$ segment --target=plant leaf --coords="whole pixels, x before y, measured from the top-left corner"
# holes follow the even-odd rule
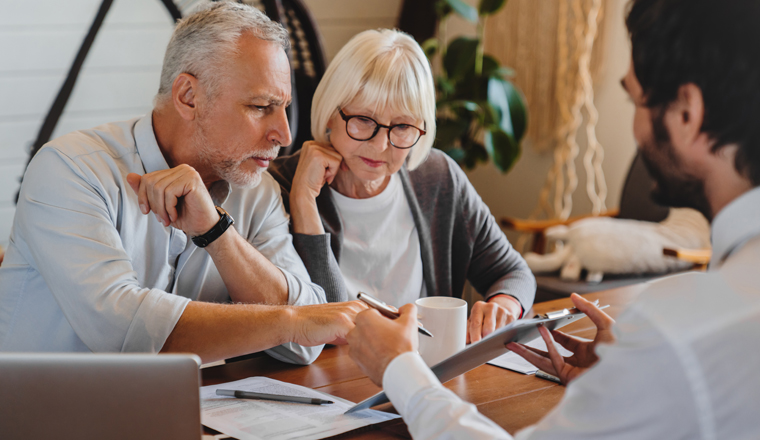
[[[508,172],[520,156],[521,151],[519,143],[510,135],[501,129],[492,130],[486,131],[484,138],[485,144],[485,148],[494,164],[502,173]]]
[[[488,82],[488,101],[496,110],[500,116],[498,124],[500,129],[511,136],[518,143],[523,139],[527,125],[527,112],[523,97],[511,82],[505,80],[500,78],[490,78]]]
[[[448,107],[454,110],[461,108],[463,108],[471,112],[478,112],[481,108],[481,104],[468,100],[453,99],[455,100],[447,100],[439,101],[438,106],[440,108],[444,107]]]
[[[461,165],[463,162],[465,158],[465,153],[462,149],[458,148],[451,148],[453,149],[445,150],[445,153],[449,155],[454,161]]]
[[[435,147],[444,151],[448,151],[454,147],[458,139],[465,135],[468,129],[468,125],[467,121],[463,119],[439,118],[436,124],[436,134]]]
[[[433,37],[428,39],[422,43],[421,47],[423,50],[427,58],[430,59],[437,52],[439,48],[439,44],[438,39]]]
[[[481,0],[479,7],[479,14],[484,16],[493,14],[502,8],[506,2],[506,0]]]
[[[473,38],[463,37],[458,37],[449,44],[443,62],[443,66],[449,79],[455,80],[463,78],[469,72],[474,70],[476,51],[478,44],[478,40]]]
[[[461,0],[443,0],[447,4],[459,15],[472,23],[476,23],[478,19],[478,10]]]

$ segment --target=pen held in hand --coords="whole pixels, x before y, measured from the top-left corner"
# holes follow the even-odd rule
[[[379,311],[383,315],[391,319],[396,319],[399,317],[399,313],[388,306],[384,303],[378,300],[370,295],[363,292],[358,292],[357,299],[364,301],[368,305],[373,308]],[[418,329],[419,333],[432,338],[433,334],[426,329],[418,322]]]
[[[279,401],[310,404],[318,405],[325,404],[333,404],[333,401],[314,398],[294,396],[280,395],[237,390],[217,389],[215,394],[222,396],[226,396],[247,399],[255,399],[275,401]]]

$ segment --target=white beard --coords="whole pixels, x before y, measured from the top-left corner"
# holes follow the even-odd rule
[[[197,131],[194,136],[194,140],[196,149],[200,162],[208,165],[213,170],[215,174],[235,187],[244,188],[253,188],[260,184],[262,173],[266,170],[258,167],[254,172],[243,170],[242,164],[251,157],[248,156],[237,159],[231,159],[222,157],[207,140],[201,129]],[[276,157],[279,150],[279,146],[273,146],[271,151],[267,152],[269,156]]]

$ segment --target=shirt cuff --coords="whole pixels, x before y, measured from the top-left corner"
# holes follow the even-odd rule
[[[147,292],[131,322],[122,347],[122,352],[159,352],[176,325],[187,305],[191,300],[187,298],[165,292],[158,289],[152,289]]]
[[[311,282],[307,282],[284,269],[278,266],[277,267],[285,277],[288,288],[288,305],[295,305],[300,306],[305,305],[322,304],[326,303],[324,290],[319,286]]]
[[[431,387],[441,386],[440,382],[437,378],[424,362],[418,353],[410,351],[397,356],[388,365],[383,375],[383,387],[388,397],[398,412],[403,416],[406,412],[406,408],[408,403],[415,394],[426,388]]]

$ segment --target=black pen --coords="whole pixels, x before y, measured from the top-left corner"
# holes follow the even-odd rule
[[[363,292],[359,292],[356,299],[362,300],[371,307],[376,309],[383,315],[391,319],[396,319],[400,316],[398,312],[393,310],[383,302],[378,300],[370,295]],[[428,336],[432,338],[433,334],[426,329],[418,322],[418,331],[422,334]]]
[[[326,404],[333,404],[333,401],[315,398],[270,394],[238,390],[217,389],[215,394],[222,396],[226,396],[238,398],[267,400],[311,404],[317,405]]]

